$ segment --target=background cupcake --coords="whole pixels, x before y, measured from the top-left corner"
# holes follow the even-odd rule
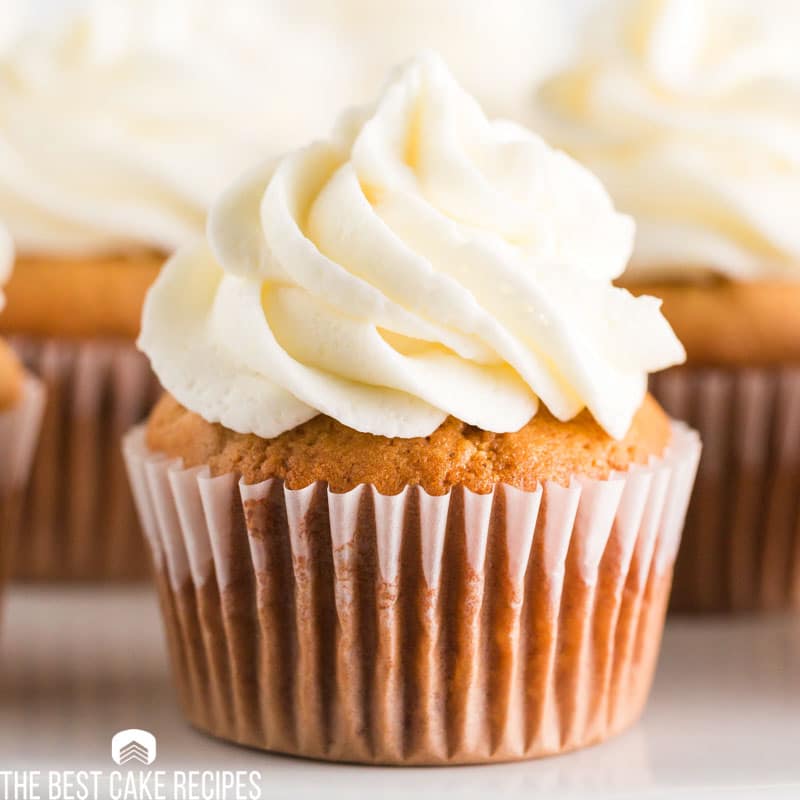
[[[800,579],[796,556],[800,523],[800,243],[795,210],[800,202],[800,55],[796,46],[800,29],[797,4],[662,0],[600,4],[573,64],[544,85],[539,93],[538,114],[551,138],[598,173],[619,206],[637,219],[636,248],[623,285],[664,298],[664,311],[687,349],[688,365],[655,378],[651,388],[669,411],[701,429],[705,453],[676,572],[674,606],[686,610],[789,608],[800,601]]]
[[[206,206],[231,176],[321,129],[340,107],[369,96],[391,58],[405,57],[423,41],[442,44],[495,105],[512,106],[546,57],[530,58],[529,35],[542,22],[542,2],[513,2],[487,16],[476,3],[461,7],[457,26],[445,22],[452,10],[449,1],[426,5],[423,23],[411,3],[396,3],[394,25],[385,26],[387,6],[357,2],[227,3],[166,1],[83,3],[84,9],[27,30],[23,19],[0,53],[0,215],[6,219],[17,245],[19,264],[9,290],[11,310],[1,324],[27,363],[46,379],[50,397],[41,446],[26,508],[26,535],[33,545],[19,558],[18,574],[23,577],[142,577],[145,567],[121,461],[114,442],[152,406],[155,385],[146,364],[133,349],[144,294],[164,259],[178,246],[203,232]],[[480,40],[503,52],[504,59],[487,59],[492,68],[474,69],[473,48]]]
[[[681,361],[684,352],[652,298],[637,298],[611,285],[629,256],[633,230],[590,173],[511,122],[490,122],[435,55],[424,55],[397,71],[375,106],[346,113],[332,135],[240,179],[211,208],[207,242],[180,250],[165,267],[146,299],[140,343],[169,394],[125,443],[131,481],[150,543],[181,702],[192,724],[216,735],[256,747],[333,760],[433,764],[512,760],[568,750],[602,739],[634,721],[645,702],[657,654],[675,551],[699,453],[698,439],[646,397],[647,372]]]
[[[44,392],[39,382],[25,373],[15,355],[6,342],[0,339],[0,580],[4,581],[10,568],[13,549],[13,537],[16,531],[24,484],[27,478],[39,428],[44,401]],[[13,248],[7,231],[0,224],[0,313],[5,305],[3,286],[11,272],[13,260]]]
[[[70,17],[21,39],[4,54],[0,82],[0,216],[6,217],[18,251],[17,269],[8,289],[10,308],[2,323],[26,363],[42,376],[50,393],[43,434],[22,520],[26,543],[17,560],[17,576],[29,578],[142,577],[147,567],[117,445],[120,435],[147,412],[154,400],[155,383],[145,362],[134,349],[143,295],[169,252],[202,232],[207,202],[220,187],[220,177],[264,155],[263,124],[242,125],[241,111],[247,95],[228,69],[225,80],[206,51],[193,57],[161,44],[155,16],[140,13],[128,28],[118,16],[127,8],[113,3]]]

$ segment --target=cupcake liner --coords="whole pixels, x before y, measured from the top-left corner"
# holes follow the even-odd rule
[[[671,607],[678,611],[747,611],[800,609],[800,367],[750,368],[703,368],[683,367],[653,376],[651,391],[670,413],[688,421],[703,437],[704,453],[686,523],[683,544],[677,561]]]
[[[45,384],[48,396],[39,444],[19,517],[18,546],[14,561],[14,578],[33,580],[107,580],[144,579],[149,573],[149,564],[118,444],[122,434],[145,417],[160,392],[145,357],[129,341],[16,338],[11,340],[22,360]]]
[[[502,484],[485,496],[458,487],[445,496],[430,496],[416,486],[386,497],[367,484],[337,495],[324,482],[289,491],[278,478],[247,486],[234,473],[212,477],[207,467],[184,469],[181,462],[148,451],[141,427],[128,434],[123,447],[138,508],[152,552],[176,682],[184,710],[193,725],[216,736],[259,748],[321,759],[390,764],[442,764],[515,760],[568,750],[600,740],[628,725],[640,714],[648,692],[659,645],[674,558],[700,452],[698,436],[676,422],[673,443],[663,458],[602,481],[576,476],[568,487],[548,483],[529,493]]]
[[[5,578],[10,568],[25,482],[28,477],[45,404],[45,392],[42,383],[30,376],[26,376],[20,401],[12,408],[0,413],[0,577]]]

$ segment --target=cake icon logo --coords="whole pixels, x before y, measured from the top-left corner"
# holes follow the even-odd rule
[[[127,729],[119,732],[113,736],[111,743],[111,752],[113,760],[121,767],[133,762],[137,762],[145,766],[152,764],[156,760],[157,748],[156,739],[154,735],[147,731],[139,729]]]

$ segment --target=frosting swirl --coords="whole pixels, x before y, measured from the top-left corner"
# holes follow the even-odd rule
[[[0,211],[20,252],[93,254],[132,248],[152,248],[169,252],[203,233],[207,207],[230,179],[261,159],[288,146],[315,119],[327,119],[343,102],[331,88],[349,86],[349,61],[333,58],[333,40],[310,41],[301,49],[289,23],[271,8],[244,14],[220,3],[208,4],[199,15],[197,7],[143,0],[110,3],[96,0],[87,8],[21,36],[0,55]],[[318,88],[321,97],[307,109],[292,113],[292,103]],[[255,29],[248,38],[245,18]],[[269,26],[261,17],[272,16]]]
[[[629,275],[633,278],[656,279],[719,274],[735,279],[800,279],[800,233],[795,210],[800,203],[800,6],[796,2],[733,0],[625,0],[604,8],[592,24],[578,60],[540,87],[536,116],[549,137],[588,166],[601,178],[619,207],[637,218],[637,239]]]
[[[417,50],[421,41],[444,49],[463,78],[496,108],[508,112],[523,108],[531,85],[553,59],[563,37],[546,0],[511,0],[489,14],[482,0],[302,0],[227,0],[82,0],[79,10],[54,10],[38,26],[8,25],[17,32],[6,39],[0,29],[0,211],[22,253],[92,254],[149,247],[168,252],[202,232],[208,205],[232,178],[257,161],[305,141],[345,105],[371,97],[386,66]],[[531,53],[530,40],[546,21],[549,38]],[[475,60],[476,48],[483,48],[486,58]]]
[[[681,361],[684,353],[652,297],[637,298],[610,284],[623,270],[632,246],[633,222],[615,211],[600,183],[585,169],[526,130],[506,121],[488,121],[476,102],[461,89],[438,57],[426,53],[397,72],[374,107],[345,113],[330,140],[316,142],[242,178],[211,207],[207,243],[182,249],[168,262],[146,300],[139,346],[147,353],[164,387],[188,408],[231,429],[270,438],[322,412],[359,431],[400,437],[427,436],[449,415],[492,432],[519,430],[535,413],[540,399],[558,419],[570,419],[586,406],[610,435],[623,437],[646,392],[647,373]]]

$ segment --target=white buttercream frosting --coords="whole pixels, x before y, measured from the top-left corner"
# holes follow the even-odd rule
[[[800,5],[794,0],[625,0],[603,4],[588,26],[587,36],[572,65],[543,85],[538,98],[539,122],[551,140],[585,163],[601,178],[619,207],[637,218],[637,241],[629,275],[636,278],[681,278],[712,273],[745,280],[780,278],[800,279],[800,227],[797,223],[800,190]]]
[[[294,4],[301,3],[319,24],[332,31],[351,50],[355,49],[358,68],[354,77],[358,84],[357,99],[361,101],[375,97],[388,71],[425,48],[439,52],[461,85],[477,98],[488,114],[517,119],[530,103],[535,84],[559,61],[568,40],[565,10],[552,0],[506,0],[492,4],[484,0],[307,0],[293,0]]]
[[[338,107],[330,103],[330,86],[347,86],[348,63],[333,58],[335,41],[309,33],[304,40],[308,53],[304,55],[291,20],[282,23],[280,14],[272,22],[244,13],[246,6],[215,3],[217,8],[151,0],[95,1],[89,7],[22,35],[0,55],[0,210],[20,252],[92,253],[134,248],[171,250],[203,233],[207,206],[229,181],[256,162],[290,145],[311,119],[329,119]],[[298,97],[309,97],[304,111],[292,111]],[[253,20],[253,35],[247,37],[247,20]]]
[[[558,418],[567,421],[586,407],[611,435],[623,437],[646,392],[647,373],[682,361],[683,350],[652,297],[636,298],[610,283],[623,271],[632,246],[633,221],[617,212],[594,175],[526,130],[506,121],[488,121],[476,102],[460,88],[439,58],[426,53],[395,73],[375,107],[346,113],[330,138],[294,152],[238,181],[211,207],[206,243],[182,249],[168,262],[146,300],[140,341],[164,387],[188,408],[231,429],[270,438],[322,412],[357,430],[388,436],[428,436],[449,414],[490,432],[519,430],[536,413],[539,400]]]
[[[202,233],[207,206],[232,178],[256,162],[309,139],[327,125],[340,108],[370,98],[386,67],[424,46],[442,47],[455,64],[456,72],[496,108],[511,113],[526,106],[534,80],[554,57],[559,29],[547,0],[514,0],[491,10],[480,0],[316,0],[118,0],[84,0],[70,13],[52,9],[35,27],[9,24],[20,12],[0,19],[0,215],[9,225],[20,252],[93,253],[143,247],[168,251]],[[5,28],[24,31],[6,37]]]

